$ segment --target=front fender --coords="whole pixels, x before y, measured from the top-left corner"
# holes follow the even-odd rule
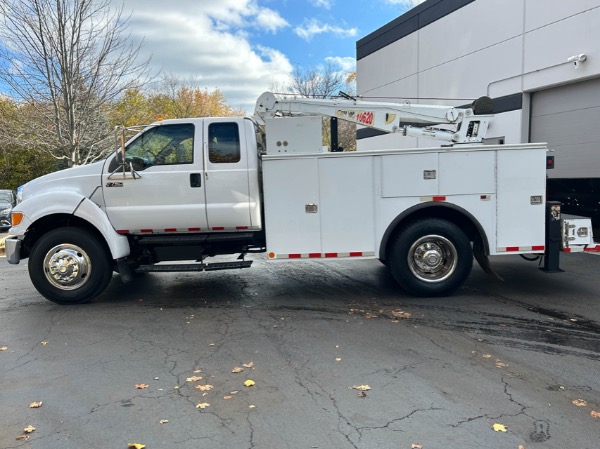
[[[110,250],[113,259],[119,259],[130,255],[130,247],[127,237],[117,233],[111,224],[105,212],[89,199],[85,198],[79,205],[75,211],[74,215],[85,220],[94,226],[103,236]]]
[[[9,234],[14,236],[23,237],[31,224],[46,216],[56,214],[63,214],[72,215],[77,208],[77,206],[86,198],[82,195],[71,191],[59,192],[53,191],[33,196],[25,200],[12,209],[12,213],[18,212],[23,213],[23,218],[19,225],[13,227],[9,230]]]
[[[130,248],[127,238],[117,233],[110,223],[106,214],[94,203],[82,195],[74,192],[58,192],[54,191],[37,195],[20,203],[12,212],[23,212],[23,218],[20,224],[11,228],[8,234],[22,239],[30,225],[47,216],[58,214],[72,215],[81,218],[96,228],[106,241],[113,259],[118,259],[130,255]]]

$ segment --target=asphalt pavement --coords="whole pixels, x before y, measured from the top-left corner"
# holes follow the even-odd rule
[[[563,273],[550,275],[518,257],[494,258],[493,265],[505,281],[496,281],[475,268],[464,289],[451,298],[422,299],[409,297],[399,290],[385,267],[375,260],[268,262],[258,259],[251,269],[194,274],[147,274],[124,286],[116,275],[105,293],[87,306],[58,306],[41,297],[28,280],[26,262],[14,267],[0,260],[0,448],[66,449],[127,448],[129,443],[143,444],[148,449],[261,448],[519,449],[598,449],[600,438],[600,257],[586,254],[562,255]],[[29,424],[36,429],[30,433],[23,432]]]

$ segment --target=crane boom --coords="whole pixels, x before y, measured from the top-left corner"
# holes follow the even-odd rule
[[[481,143],[492,118],[491,109],[491,100],[487,97],[483,97],[476,101],[480,105],[464,109],[449,106],[403,103],[372,102],[355,99],[319,99],[281,96],[270,92],[265,92],[258,98],[255,109],[255,116],[261,124],[265,119],[281,116],[294,116],[319,115],[327,117],[333,117],[389,133],[401,133],[407,136],[431,138],[453,143]],[[440,125],[449,124],[457,126],[455,130],[432,128],[431,125]],[[416,127],[412,125],[426,125],[426,127]],[[474,109],[480,113],[475,114]]]

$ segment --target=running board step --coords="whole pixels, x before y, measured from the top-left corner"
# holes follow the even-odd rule
[[[142,265],[136,269],[136,272],[189,272],[212,271],[232,269],[236,269],[249,268],[252,264],[253,261],[237,261],[233,262],[226,262],[205,264],[201,263],[191,264],[149,265]]]

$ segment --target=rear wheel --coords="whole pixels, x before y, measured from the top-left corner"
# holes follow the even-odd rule
[[[104,290],[112,277],[112,264],[105,248],[90,232],[79,228],[59,228],[44,235],[36,242],[30,254],[28,266],[30,277],[34,286],[44,297],[58,304],[82,304],[90,301]]]
[[[398,235],[392,245],[388,257],[390,269],[394,277],[404,290],[416,296],[445,296],[450,294],[462,285],[469,275],[472,269],[473,257],[472,249],[468,238],[458,226],[446,220],[430,218],[416,221],[406,226]]]

